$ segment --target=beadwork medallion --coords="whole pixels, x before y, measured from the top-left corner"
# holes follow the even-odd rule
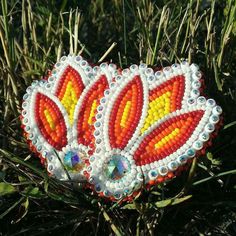
[[[212,137],[212,133],[217,129],[222,111],[213,99],[206,99],[202,94],[202,75],[197,65],[193,64],[189,65],[186,61],[155,71],[144,64],[132,65],[124,70],[116,69],[116,65],[103,63],[99,66],[92,67],[83,59],[79,56],[68,55],[58,62],[47,80],[36,81],[27,89],[22,106],[22,121],[26,137],[33,148],[45,162],[49,173],[58,179],[65,180],[69,177],[75,180],[87,179],[92,187],[99,195],[108,197],[112,200],[128,199],[136,194],[143,186],[153,185],[170,178],[174,177],[184,164],[190,161],[195,155],[201,155]]]

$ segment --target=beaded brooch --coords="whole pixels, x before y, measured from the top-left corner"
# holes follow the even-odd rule
[[[90,187],[100,195],[115,201],[122,199],[128,200],[139,192],[142,187],[157,184],[173,177],[195,156],[203,153],[219,124],[222,108],[216,105],[213,99],[207,99],[201,95],[202,89],[202,75],[197,65],[184,62],[167,67],[155,72],[145,64],[133,65],[126,69],[117,69],[114,64],[103,63],[99,66],[92,67],[82,57],[70,55],[68,57],[64,56],[55,66],[47,80],[35,81],[27,89],[23,99],[22,108],[22,122],[26,137],[29,141],[32,149],[37,153],[45,164],[50,175],[62,180],[71,179],[77,181],[87,179]]]

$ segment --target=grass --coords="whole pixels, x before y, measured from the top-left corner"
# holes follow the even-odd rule
[[[44,235],[48,234],[73,235],[217,235],[236,235],[236,229],[236,176],[236,153],[235,149],[236,139],[236,18],[236,1],[204,0],[174,1],[128,0],[60,1],[2,0],[0,12],[0,183],[0,235]],[[152,188],[149,192],[145,192],[131,203],[125,204],[110,203],[91,195],[75,184],[63,183],[48,177],[44,169],[28,148],[20,127],[19,115],[22,97],[28,85],[35,79],[40,79],[60,56],[69,53],[79,53],[93,63],[104,61],[112,61],[122,67],[135,63],[144,62],[152,66],[159,67],[178,62],[183,58],[198,64],[205,75],[206,91],[207,96],[214,97],[224,110],[224,124],[213,144],[207,151],[205,156],[194,161],[190,169],[172,181]]]

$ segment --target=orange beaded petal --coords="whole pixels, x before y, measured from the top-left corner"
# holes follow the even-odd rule
[[[204,113],[202,110],[200,111],[195,111],[185,114],[180,115],[172,118],[164,122],[148,135],[144,139],[141,143],[139,147],[136,151],[134,155],[134,159],[137,165],[143,165],[151,163],[160,160],[173,153],[179,148],[188,140],[199,123]]]
[[[110,144],[112,148],[118,148],[123,149],[127,144],[129,140],[132,136],[139,122],[142,113],[143,99],[143,89],[141,79],[139,76],[135,76],[135,78],[125,86],[119,95],[114,103],[113,108],[110,115],[109,124],[109,138]]]
[[[36,123],[40,132],[47,142],[52,146],[58,150],[59,150],[63,149],[61,148],[67,145],[66,130],[66,126],[64,120],[64,118],[61,112],[55,102],[48,97],[40,93],[36,93],[35,113],[35,117]]]
[[[93,135],[94,127],[93,125],[94,121],[94,117],[96,114],[96,110],[100,103],[100,99],[104,96],[104,91],[108,88],[108,84],[107,79],[105,75],[102,75],[92,86],[87,92],[82,103],[77,124],[78,138],[78,143],[88,146],[91,142],[93,139]]]

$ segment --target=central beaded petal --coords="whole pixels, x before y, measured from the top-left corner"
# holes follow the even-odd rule
[[[109,160],[106,167],[105,168],[105,173],[108,178],[112,180],[118,180],[122,178],[129,170],[129,166],[128,162],[125,157],[119,155],[116,155],[112,156],[111,160]]]
[[[23,98],[21,118],[26,137],[29,141],[33,151],[37,153],[45,164],[50,175],[61,180],[68,180],[69,176],[73,181],[88,179],[90,184],[85,185],[92,187],[99,195],[108,197],[112,200],[128,199],[130,195],[134,196],[142,187],[159,183],[175,176],[185,163],[189,162],[193,157],[204,153],[213,132],[218,129],[222,110],[213,99],[206,99],[202,94],[201,82],[203,78],[198,66],[184,62],[156,71],[144,64],[133,65],[125,69],[117,69],[116,65],[103,63],[99,66],[90,66],[86,60],[79,56],[69,55],[61,58],[55,66],[47,80],[35,81],[27,89]]]

